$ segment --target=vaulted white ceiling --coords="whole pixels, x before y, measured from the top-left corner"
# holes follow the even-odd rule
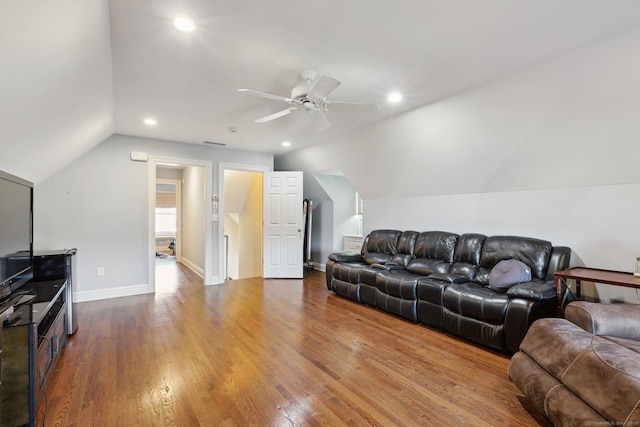
[[[54,2],[23,0],[0,2],[0,169],[39,182],[114,133],[201,144],[205,141],[220,142],[231,148],[279,153],[323,142],[349,130],[399,114],[473,87],[640,24],[640,3],[636,0],[545,0],[529,1],[497,0],[373,0],[270,0],[180,0],[58,0]],[[332,126],[325,132],[316,132],[300,111],[267,123],[256,123],[252,120],[281,110],[289,105],[236,92],[240,87],[287,96],[304,68],[337,78],[343,84],[330,94],[329,100],[379,103],[382,107],[374,113],[325,113]],[[196,27],[193,33],[180,33],[171,23],[180,14],[192,17]],[[385,101],[386,94],[394,89],[404,94],[403,102],[392,105]],[[149,116],[159,123],[151,128],[142,122]],[[289,149],[280,147],[283,139],[293,143]]]

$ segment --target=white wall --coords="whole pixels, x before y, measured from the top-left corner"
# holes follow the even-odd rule
[[[78,247],[78,274],[75,299],[80,300],[89,300],[147,292],[148,280],[148,163],[131,162],[130,151],[142,151],[157,156],[211,161],[213,165],[213,192],[217,192],[218,162],[255,165],[272,169],[273,158],[270,154],[248,152],[193,144],[187,144],[118,135],[114,135],[40,184],[35,185],[34,245],[37,250]],[[217,225],[213,225],[212,243],[213,275],[218,274],[217,267],[218,252]],[[97,277],[97,267],[105,267],[105,276]]]
[[[556,244],[571,246],[577,258],[589,266],[631,271],[636,253],[640,251],[640,231],[634,213],[640,209],[640,125],[640,55],[640,26],[629,31],[451,97],[325,143],[277,159],[276,165],[311,173],[332,168],[341,169],[365,201],[365,232],[382,227],[423,230],[442,229],[459,232],[505,233],[545,238]]]
[[[331,174],[315,174],[314,176],[330,197],[333,202],[333,218],[334,222],[333,237],[333,245],[331,252],[343,251],[343,236],[348,235],[358,235],[359,227],[358,219],[356,215],[356,191],[344,176]]]
[[[205,167],[188,166],[183,169],[182,204],[182,257],[181,261],[200,276],[204,279],[205,259],[205,228],[206,224],[205,209]]]
[[[226,169],[224,173],[224,207],[225,213],[224,232],[229,237],[228,264],[227,278],[240,279],[254,277],[260,277],[262,273],[262,229],[263,207],[263,173],[243,170],[234,170]]]
[[[0,70],[0,169],[39,184],[45,179],[114,133],[114,111],[109,0],[61,0],[53,2],[29,1],[2,1],[0,8],[0,51],[2,55]]]
[[[239,230],[239,252],[240,256],[239,269],[239,278],[260,277],[262,274],[262,249],[263,243],[262,239],[263,205],[263,174],[256,172],[245,172],[251,174],[250,185],[247,192],[245,205],[243,210],[239,216],[240,225]]]

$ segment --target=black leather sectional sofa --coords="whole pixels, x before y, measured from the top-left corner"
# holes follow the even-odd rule
[[[556,299],[554,273],[569,266],[571,251],[568,247],[554,247],[550,242],[534,238],[510,236],[487,236],[480,234],[458,234],[440,231],[423,232],[391,230],[374,230],[365,238],[360,254],[335,253],[330,255],[326,267],[327,288],[337,294],[421,324],[440,329],[503,352],[516,352],[531,323],[538,318],[555,316],[557,304]],[[499,261],[513,259],[524,262],[531,270],[531,281],[513,285],[505,291],[495,290],[488,285],[491,271]]]

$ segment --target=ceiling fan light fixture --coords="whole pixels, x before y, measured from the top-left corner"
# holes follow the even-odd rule
[[[175,27],[179,30],[183,32],[193,32],[195,29],[195,25],[193,21],[189,18],[185,16],[178,16],[178,17],[174,19],[173,23]]]
[[[307,101],[304,101],[301,105],[302,110],[308,113],[312,112],[316,110],[316,105],[311,101]]]
[[[291,90],[291,98],[275,95],[250,89],[237,89],[241,92],[260,97],[284,102],[293,106],[283,110],[255,120],[254,123],[265,123],[288,115],[295,111],[303,112],[309,119],[316,130],[321,131],[328,129],[330,124],[324,113],[330,111],[345,112],[368,111],[378,110],[379,106],[374,104],[344,102],[327,100],[327,96],[342,83],[333,77],[325,76],[318,77],[314,71],[307,70],[300,73],[300,79]]]

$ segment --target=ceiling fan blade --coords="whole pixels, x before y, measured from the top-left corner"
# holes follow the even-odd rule
[[[286,109],[270,115],[254,120],[255,123],[264,123],[281,117],[285,116],[289,114],[293,111],[297,109],[297,107],[291,107]]]
[[[356,103],[340,102],[335,102],[325,101],[324,105],[328,111],[345,112],[371,111],[375,111],[379,109],[379,105],[377,104]]]
[[[280,96],[253,90],[251,89],[238,89],[237,91],[264,98],[282,101],[290,103],[294,101],[292,99]]]
[[[319,132],[323,131],[329,128],[330,124],[322,111],[318,109],[312,111],[307,113],[307,117],[308,116],[314,128]]]
[[[314,99],[323,100],[342,83],[336,79],[332,77],[324,76],[320,76],[315,82],[309,92],[307,96]]]

